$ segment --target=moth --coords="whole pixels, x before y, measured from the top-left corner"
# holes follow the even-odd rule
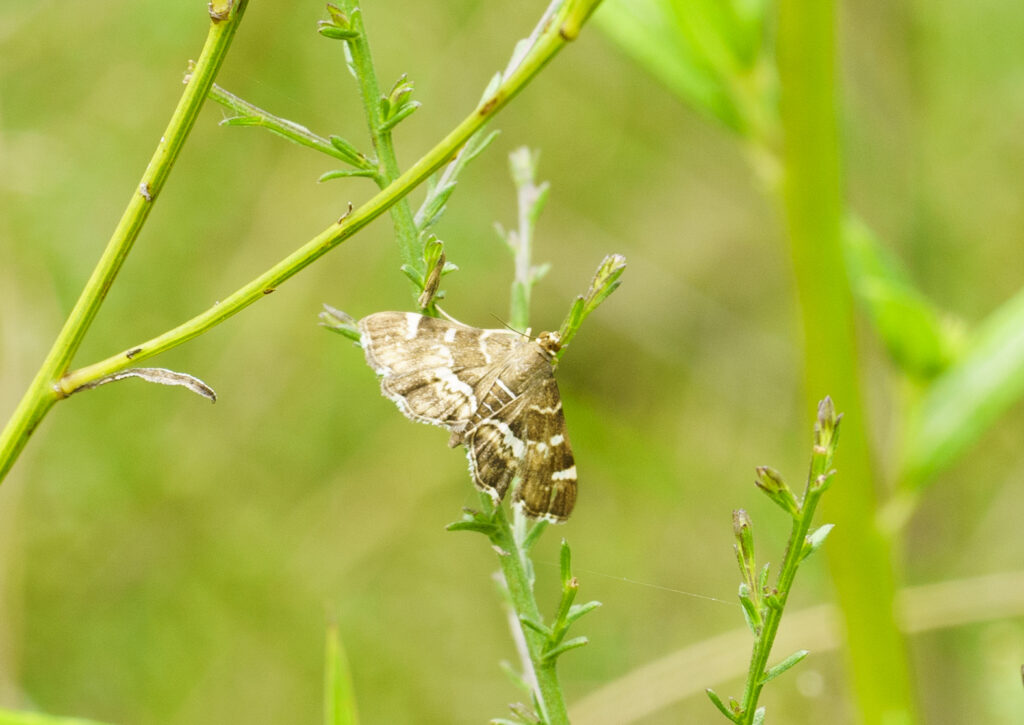
[[[496,504],[502,500],[514,479],[520,479],[512,491],[512,502],[530,517],[563,523],[569,516],[576,500],[577,480],[573,454],[568,440],[560,396],[554,376],[554,356],[562,346],[557,333],[546,332],[535,338],[508,330],[476,328],[452,321],[404,312],[378,312],[359,320],[358,327],[367,362],[381,378],[381,390],[409,419],[442,427],[450,431],[449,447],[466,446],[470,472],[476,487],[489,494]]]

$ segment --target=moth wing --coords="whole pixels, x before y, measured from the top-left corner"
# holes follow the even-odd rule
[[[576,473],[573,454],[569,443],[557,384],[552,374],[528,394],[521,396],[502,409],[497,416],[483,419],[468,433],[466,442],[470,471],[476,487],[490,494],[496,503],[502,499],[514,478],[518,476],[520,480],[513,493],[513,502],[532,518],[543,518],[557,523],[567,520],[574,506],[576,497]]]
[[[401,411],[412,420],[459,429],[473,414],[479,405],[473,388],[490,366],[500,361],[522,341],[519,335],[505,330],[482,330],[446,320],[406,312],[381,312],[364,317],[358,324],[367,362],[381,377],[382,393],[395,402]]]
[[[526,452],[526,443],[522,428],[524,420],[520,412],[527,404],[527,397],[520,397],[501,410],[501,417],[490,417],[482,419],[469,431],[465,441],[471,476],[476,487],[490,495],[496,504],[500,503],[519,468]]]
[[[543,518],[556,523],[566,521],[573,510],[577,493],[577,479],[573,453],[568,438],[561,400],[553,373],[531,392],[519,413],[517,424],[525,444],[522,458],[517,470],[520,482],[513,492],[513,504],[520,507],[530,518]]]

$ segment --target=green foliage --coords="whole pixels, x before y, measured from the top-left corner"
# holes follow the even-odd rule
[[[713,704],[730,721],[739,725],[754,725],[764,720],[765,710],[757,705],[763,687],[804,659],[808,653],[805,649],[795,652],[776,665],[768,668],[767,663],[798,568],[805,559],[820,548],[833,526],[827,525],[809,533],[813,516],[833,474],[832,464],[839,438],[838,433],[841,416],[836,414],[832,401],[827,397],[820,403],[815,426],[810,469],[802,498],[793,508],[782,506],[790,515],[792,528],[785,555],[774,586],[768,586],[767,564],[758,576],[750,516],[743,510],[733,511],[733,530],[736,541],[735,550],[742,579],[739,596],[745,619],[755,639],[742,700],[730,699],[728,705],[710,688],[706,692]],[[758,487],[778,504],[777,490],[789,490],[778,474],[763,467],[758,469]],[[765,479],[770,485],[761,484]]]
[[[969,334],[956,361],[932,382],[912,412],[908,422],[907,441],[903,467],[906,486],[915,489],[933,480],[937,474],[954,463],[982,434],[996,425],[1002,415],[1024,396],[1024,290],[995,311],[980,325]]]
[[[325,682],[324,725],[359,725],[359,719],[351,673],[346,654],[343,647],[337,625],[331,624],[327,630],[325,652]]]

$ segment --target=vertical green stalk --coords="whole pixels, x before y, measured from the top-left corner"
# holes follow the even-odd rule
[[[534,594],[532,581],[525,558],[529,555],[526,547],[516,537],[502,507],[497,505],[494,512],[495,531],[491,536],[492,542],[504,552],[498,558],[508,593],[512,601],[513,609],[520,618],[527,618],[534,622],[543,622]],[[525,639],[537,684],[537,693],[547,725],[569,725],[568,712],[556,668],[556,658],[545,658],[546,639],[543,634],[527,626],[520,626]]]
[[[844,425],[844,445],[836,463],[847,484],[836,488],[823,506],[825,515],[836,524],[827,553],[844,623],[847,658],[861,723],[899,725],[915,722],[906,649],[893,617],[894,589],[893,548],[875,525],[877,501],[859,385],[853,314],[840,240],[842,206],[839,145],[835,87],[835,4],[827,0],[779,0],[778,64],[781,86],[781,116],[784,135],[784,202],[805,341],[805,392],[809,405],[828,394],[847,412]]]
[[[362,18],[362,13],[357,0],[340,0],[338,5],[350,17],[352,30],[356,31],[355,35],[346,41],[346,50],[355,77],[358,83],[378,168],[377,183],[382,190],[401,175],[392,139],[391,128],[385,128],[381,108],[382,96]],[[419,234],[408,200],[403,198],[391,208],[391,216],[404,263],[425,277],[422,247],[419,243]],[[415,295],[422,291],[417,289]]]
[[[34,430],[57,400],[63,396],[56,382],[66,371],[141,230],[195,121],[225,57],[242,17],[247,0],[219,0],[209,4],[210,28],[201,54],[193,68],[184,91],[145,171],[106,247],[42,365],[0,436],[0,481],[4,478]]]

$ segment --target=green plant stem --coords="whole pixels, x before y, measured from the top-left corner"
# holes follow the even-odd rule
[[[748,725],[753,722],[757,703],[765,683],[763,678],[779,627],[781,623],[785,605],[802,558],[803,545],[810,529],[816,508],[821,498],[821,492],[811,492],[809,485],[799,515],[794,517],[790,536],[775,588],[778,599],[778,606],[769,606],[760,633],[755,642],[752,654],[741,705],[742,719],[737,721],[741,725]]]
[[[353,28],[359,32],[352,40],[345,41],[350,52],[351,64],[358,83],[372,144],[378,163],[377,182],[382,190],[399,178],[400,173],[390,129],[385,130],[381,128],[383,121],[380,102],[382,97],[358,1],[354,0],[340,0],[338,6],[352,17]],[[391,208],[392,220],[404,263],[425,277],[423,249],[419,239],[419,232],[408,200],[403,197]],[[413,296],[418,296],[422,290],[416,289]]]
[[[805,392],[809,404],[829,393],[847,412],[844,427],[844,445],[837,462],[849,484],[837,488],[825,504],[826,516],[837,525],[826,552],[844,621],[847,657],[861,723],[905,724],[915,722],[907,655],[892,612],[895,592],[892,548],[875,523],[876,496],[859,386],[852,306],[840,242],[841,222],[840,162],[835,90],[835,5],[827,0],[780,0],[778,30],[778,63],[781,85],[781,118],[785,141],[783,195],[805,340]]]
[[[142,228],[157,197],[161,191],[184,143],[194,125],[208,92],[221,66],[242,18],[248,0],[220,0],[209,5],[211,23],[203,49],[190,74],[187,84],[137,188],[134,192],[104,251],[45,359],[0,436],[0,482],[4,478],[35,429],[52,406],[69,392],[57,383],[69,366]]]
[[[269,130],[293,142],[315,150],[348,163],[346,155],[334,147],[329,140],[316,134],[304,126],[276,116],[233,94],[214,83],[209,92],[210,99],[233,111],[241,117],[258,121],[252,125]]]
[[[513,609],[520,621],[525,617],[537,623],[543,621],[534,595],[532,580],[526,560],[528,553],[517,538],[501,506],[494,509],[493,520],[497,527],[496,532],[491,537],[492,543],[503,551],[498,558]],[[557,673],[555,658],[547,659],[543,656],[546,643],[546,636],[528,626],[519,624],[525,640],[537,686],[537,695],[544,712],[545,722],[549,725],[569,725],[568,712]]]
[[[71,372],[58,379],[62,370],[53,366],[40,373],[0,437],[0,480],[7,473],[30,435],[53,403],[84,385],[177,346],[205,332],[259,300],[320,257],[346,240],[401,199],[451,158],[475,132],[524,88],[565,45],[576,37],[583,23],[601,0],[566,0],[551,19],[546,13],[533,43],[520,62],[502,81],[459,125],[403,174],[363,205],[328,227],[290,255],[204,312],[168,331],[103,360]],[[208,83],[202,92],[201,99],[209,90]],[[101,291],[110,286],[107,279]]]
[[[514,279],[512,284],[509,327],[523,332],[527,329],[532,288],[539,276],[532,262],[532,244],[536,220],[543,206],[547,183],[536,184],[536,168],[539,154],[533,153],[525,146],[510,153],[509,161],[511,173],[517,190],[517,230],[508,232],[506,239],[513,248],[514,260]]]

